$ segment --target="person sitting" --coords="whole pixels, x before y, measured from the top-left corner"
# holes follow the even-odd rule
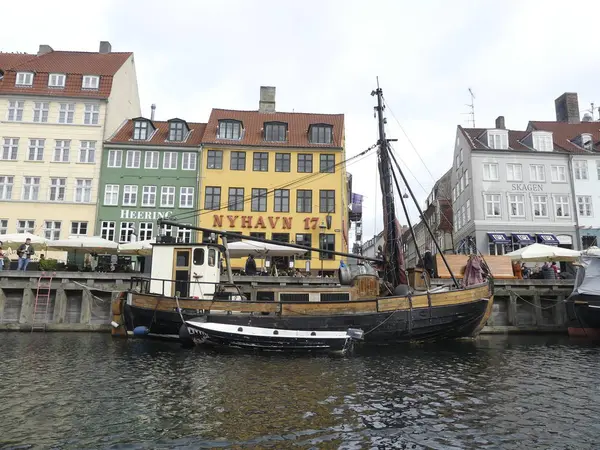
[[[523,279],[523,277],[522,266],[516,261],[512,264],[513,272],[514,276],[518,279]]]

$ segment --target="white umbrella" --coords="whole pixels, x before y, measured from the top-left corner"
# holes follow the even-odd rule
[[[152,244],[155,243],[155,239],[146,240],[126,243],[124,244],[119,244],[118,249],[119,253],[127,255],[138,255],[147,256],[152,254]]]
[[[506,256],[510,256],[512,260],[516,260],[530,262],[572,261],[577,261],[580,256],[580,252],[555,246],[551,246],[537,243],[536,243],[506,254]]]
[[[596,257],[600,256],[600,248],[596,246],[592,246],[585,250],[584,250],[581,252],[582,256],[592,256]]]
[[[235,258],[244,257],[250,254],[256,257],[261,258],[268,256],[289,256],[302,255],[308,251],[304,250],[275,244],[241,240],[243,241],[238,241],[228,244],[230,257]]]
[[[0,234],[0,241],[4,247],[9,247],[18,246],[24,243],[27,238],[31,239],[31,243],[34,249],[40,249],[45,247],[47,240],[43,237],[37,236],[30,233],[13,233],[11,234]]]
[[[86,236],[76,236],[65,239],[47,241],[47,248],[51,250],[61,250],[65,251],[74,250],[82,250],[88,252],[95,252],[93,253],[105,252],[116,253],[118,246],[116,242],[105,239],[98,236],[94,236],[90,237]]]

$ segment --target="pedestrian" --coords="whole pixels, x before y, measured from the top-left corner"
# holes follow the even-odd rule
[[[257,271],[256,262],[252,254],[249,254],[245,265],[245,269],[246,275],[251,276],[252,276],[256,275]]]
[[[560,271],[556,263],[557,262],[552,262],[551,267],[553,269],[555,276],[556,279],[559,279],[559,273]]]
[[[31,244],[31,239],[27,238],[24,244],[20,245],[17,250],[18,260],[18,270],[26,271],[28,265],[30,261],[31,257],[35,252]]]
[[[4,255],[2,247],[2,241],[0,241],[0,271],[2,271],[4,266]]]
[[[425,252],[423,258],[423,267],[426,271],[431,279],[434,277],[434,260],[431,252],[429,249],[425,249]]]

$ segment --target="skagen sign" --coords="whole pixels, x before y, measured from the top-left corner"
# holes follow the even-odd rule
[[[530,183],[526,184],[522,183],[516,183],[512,184],[512,191],[534,192],[542,192],[543,190],[543,185],[541,184],[534,184]]]
[[[127,219],[150,220],[156,220],[162,218],[167,218],[172,215],[172,211],[138,211],[125,209],[121,209],[120,213],[120,219]]]

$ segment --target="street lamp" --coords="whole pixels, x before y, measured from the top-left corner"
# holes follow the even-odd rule
[[[321,249],[324,249],[325,245],[325,236],[324,231],[328,228],[323,220],[319,226],[320,230]],[[323,271],[323,264],[324,256],[323,252],[320,252],[321,266],[321,274],[322,278],[324,276]]]

